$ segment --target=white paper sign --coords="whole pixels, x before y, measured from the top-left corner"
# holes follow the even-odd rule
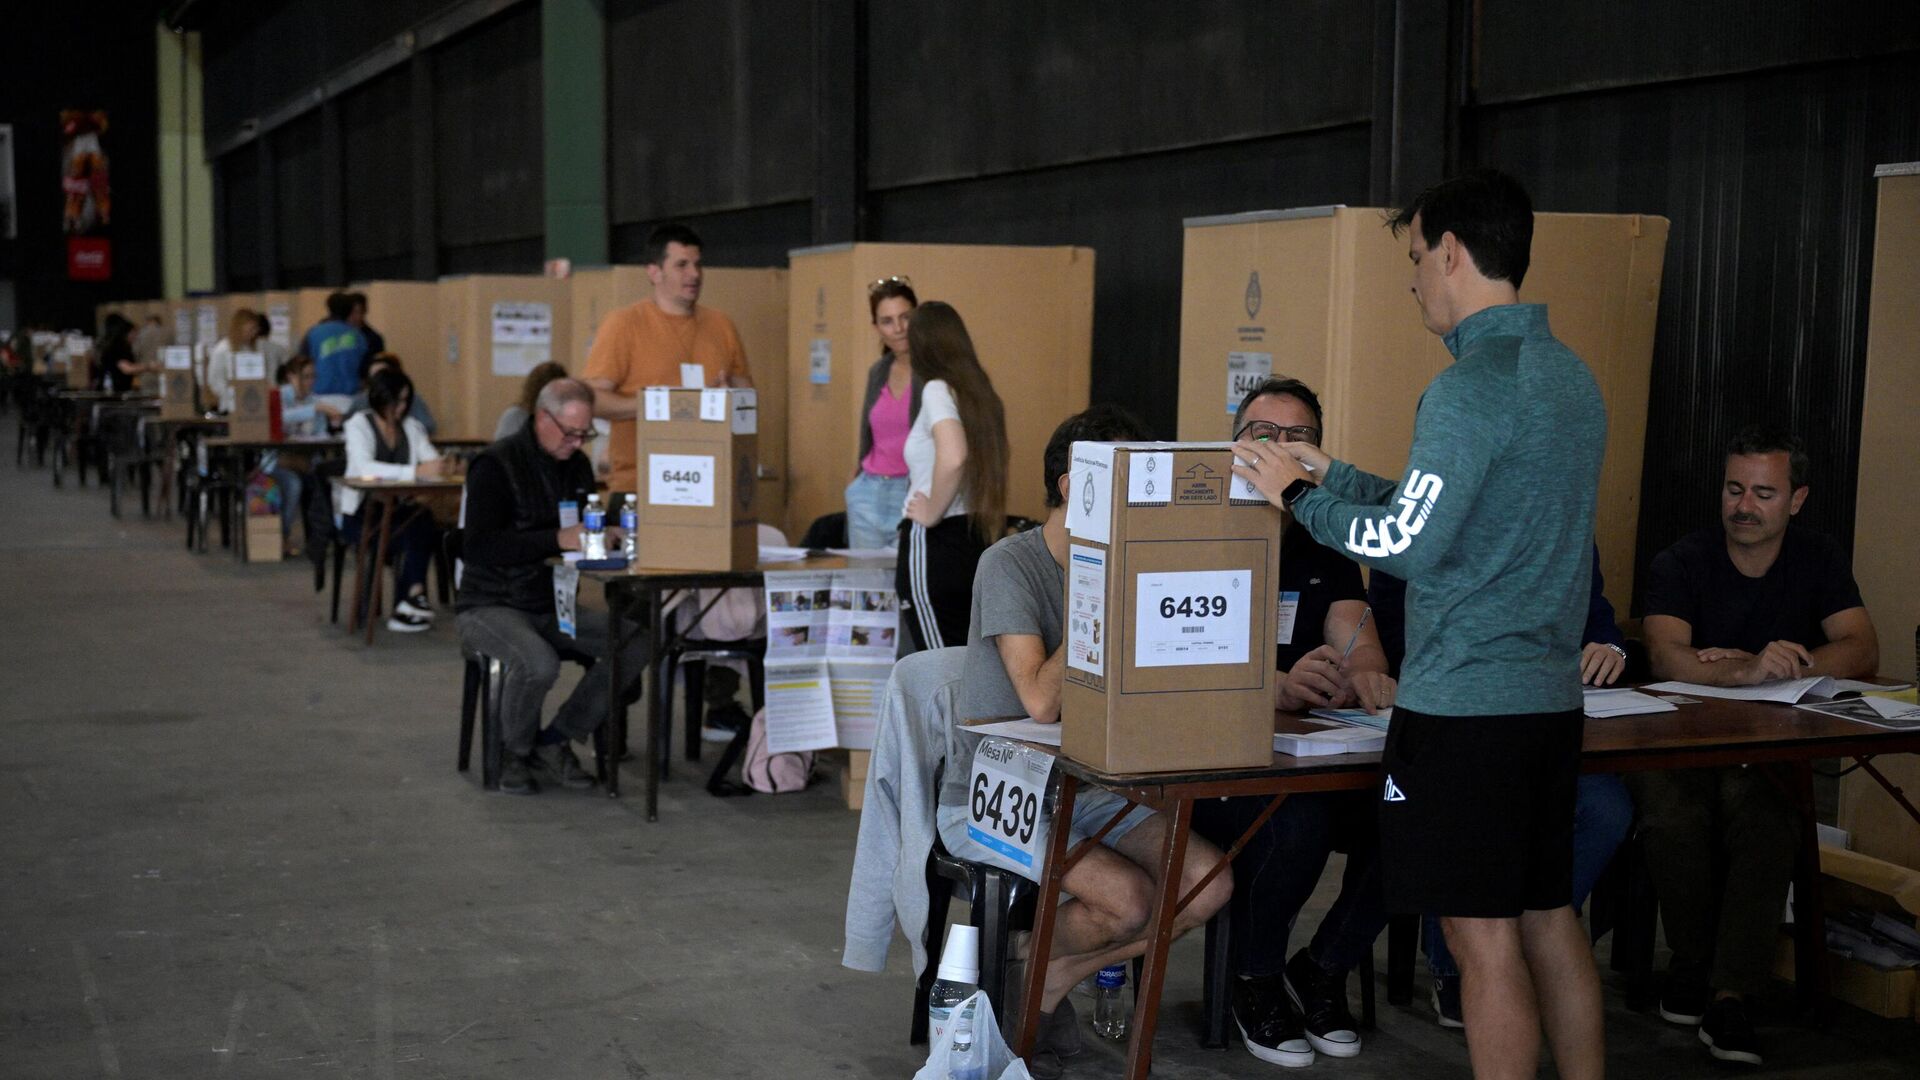
[[[834,571],[768,571],[764,584],[770,660],[796,656],[825,656],[890,663],[896,652],[898,637],[898,605],[891,571],[879,569],[849,569]]]
[[[1254,352],[1229,352],[1227,362],[1226,410],[1229,415],[1236,413],[1244,396],[1272,376],[1272,357],[1270,353]]]
[[[560,632],[569,637],[576,637],[576,610],[579,570],[573,564],[554,568],[552,575],[556,620]]]
[[[210,345],[219,340],[218,313],[217,308],[210,304],[201,304],[196,307],[197,329],[196,344]]]
[[[1067,662],[1071,667],[1103,676],[1107,629],[1104,618],[1105,594],[1105,553],[1095,548],[1075,544],[1070,546],[1068,599],[1068,649]]]
[[[1133,453],[1129,459],[1128,503],[1134,505],[1165,505],[1170,503],[1173,484],[1173,454],[1169,452]]]
[[[192,311],[183,307],[174,311],[174,340],[176,344],[183,347],[189,347],[194,344],[194,321]]]
[[[767,746],[770,753],[798,752],[833,747],[836,739],[833,699],[828,667],[824,660],[767,663],[764,670],[766,683],[765,699]]]
[[[1135,666],[1156,667],[1247,663],[1249,651],[1252,570],[1240,570],[1143,573],[1136,578]]]
[[[168,370],[190,370],[192,365],[192,357],[191,348],[186,346],[167,346],[162,349],[163,367]]]
[[[750,388],[731,391],[732,410],[731,431],[736,435],[757,433],[757,393]]]
[[[266,375],[264,354],[249,351],[233,353],[234,370],[233,378],[237,380],[264,380]]]
[[[448,330],[446,345],[446,359],[449,364],[457,364],[459,360],[459,336],[457,330]]]
[[[700,420],[705,421],[723,422],[729,420],[728,393],[727,389],[702,389],[700,401]]]
[[[883,660],[832,659],[828,661],[837,746],[852,749],[872,749],[876,736],[879,711],[894,662],[889,656]]]
[[[503,301],[494,303],[491,308],[492,373],[497,376],[522,377],[540,364],[550,361],[553,321],[551,305],[545,302],[527,301]]]
[[[644,417],[646,421],[667,421],[671,418],[669,387],[648,387],[643,391]]]
[[[1067,528],[1070,536],[1102,544],[1109,542],[1111,526],[1112,473],[1114,448],[1111,444],[1074,442],[1071,449],[1071,480],[1067,500],[1068,509]]]
[[[648,501],[651,505],[710,507],[715,506],[715,457],[708,455],[649,454]]]
[[[291,349],[291,314],[288,304],[275,304],[268,307],[267,314],[270,330],[269,335],[271,340],[284,348]]]
[[[1291,645],[1300,604],[1300,593],[1296,591],[1285,591],[1280,594],[1278,609],[1276,635],[1276,645]]]
[[[815,338],[810,341],[809,352],[809,383],[823,385],[829,383],[831,376],[831,340],[826,338]]]
[[[1056,759],[1052,754],[1003,739],[985,738],[976,746],[968,792],[968,837],[995,854],[1003,865],[1029,879],[1039,882],[1051,823],[1050,817],[1043,815],[1048,778]]]
[[[706,387],[706,375],[703,365],[696,363],[680,363],[680,388],[689,389],[702,389]]]

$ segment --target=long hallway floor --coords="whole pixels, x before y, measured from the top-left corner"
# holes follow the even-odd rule
[[[797,796],[712,800],[684,762],[663,790],[661,821],[648,825],[637,800],[557,791],[526,799],[487,794],[453,767],[460,669],[451,625],[365,647],[328,622],[303,561],[267,567],[184,551],[180,525],[111,516],[98,488],[52,488],[46,471],[0,467],[0,1004],[0,1077],[906,1078],[925,1057],[906,1043],[912,977],[903,941],[885,975],[857,974],[838,965],[856,822],[829,781]],[[1818,1030],[1782,1020],[1766,1028],[1772,1075],[1870,1078],[1920,1076],[1916,1029],[1834,1005]],[[1434,1026],[1424,1005],[1398,1010],[1386,1005],[1361,1058],[1318,1063],[1315,1074],[1351,1077],[1467,1077],[1464,1040]],[[1169,1078],[1273,1075],[1243,1051],[1198,1048],[1198,943],[1178,948],[1154,1074]],[[1627,1077],[1722,1075],[1687,1032],[1624,1011],[1609,991],[1610,1072]],[[1070,1063],[1069,1077],[1118,1075],[1117,1050],[1102,1044]],[[1334,873],[1301,924],[1316,924]],[[0,422],[0,445],[13,445],[12,420]]]

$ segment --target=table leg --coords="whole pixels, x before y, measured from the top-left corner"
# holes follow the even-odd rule
[[[1078,782],[1074,776],[1064,774],[1053,818],[1054,826],[1049,836],[1044,876],[1036,898],[1036,907],[1027,958],[1027,984],[1022,999],[1021,1016],[1015,1031],[1012,1047],[1015,1054],[1024,1058],[1030,1053],[1036,1035],[1062,882],[1066,872],[1067,844]]]
[[[609,624],[608,631],[609,654],[604,662],[609,665],[610,693],[597,765],[609,798],[619,797],[619,780],[618,775],[621,740],[624,735],[624,702],[621,657],[630,635],[625,632],[627,605],[626,590],[616,587],[605,588]]]
[[[1800,817],[1799,855],[1800,871],[1794,894],[1795,978],[1796,999],[1803,1008],[1815,1007],[1822,999],[1826,988],[1826,941],[1815,799],[1812,781],[1812,762],[1798,759],[1790,767],[1791,784]]]
[[[1148,947],[1138,987],[1128,1052],[1126,1074],[1129,1080],[1145,1080],[1150,1068],[1160,994],[1163,986],[1174,925],[1180,906],[1180,887],[1193,806],[1192,798],[1178,798],[1168,809],[1168,835],[1161,865],[1162,876],[1154,903]]]
[[[1906,796],[1903,789],[1893,783],[1871,763],[1871,757],[1855,758],[1860,768],[1881,785],[1887,792],[1916,822],[1920,824],[1920,811]]]
[[[383,599],[384,571],[391,540],[393,520],[398,511],[398,498],[382,498],[379,503],[382,510],[378,546],[373,565],[373,576],[368,598],[365,637],[366,644],[370,646],[373,642],[375,625],[374,614]]]
[[[658,738],[670,719],[669,712],[671,688],[665,685],[665,649],[666,618],[664,596],[655,590],[649,593],[650,632],[647,668],[651,682],[648,695],[646,743],[646,789],[647,819],[650,823],[658,820],[658,792],[662,762]]]
[[[372,529],[367,528],[367,512],[374,505],[375,497],[370,495],[362,500],[360,533],[356,546],[355,577],[349,616],[348,632],[351,636],[359,630],[362,613],[362,601],[365,596],[366,578]],[[370,608],[366,613],[369,623],[371,619]]]

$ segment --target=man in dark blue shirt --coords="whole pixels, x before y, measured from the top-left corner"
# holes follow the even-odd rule
[[[367,339],[348,321],[354,305],[347,293],[335,292],[327,297],[328,318],[310,329],[303,339],[302,349],[315,363],[314,395],[350,396],[358,392],[361,361],[367,353]]]

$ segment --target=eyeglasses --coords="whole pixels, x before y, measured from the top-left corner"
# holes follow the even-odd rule
[[[1303,425],[1283,426],[1264,421],[1253,421],[1245,425],[1235,436],[1235,440],[1250,439],[1254,441],[1301,442],[1318,446],[1322,434],[1319,428]]]
[[[599,433],[593,427],[578,430],[568,428],[558,415],[549,410],[542,410],[553,422],[564,437],[583,443],[589,442],[597,438]]]
[[[911,279],[905,276],[890,276],[876,280],[868,285],[870,295],[876,293],[889,286],[900,286],[912,289]]]

